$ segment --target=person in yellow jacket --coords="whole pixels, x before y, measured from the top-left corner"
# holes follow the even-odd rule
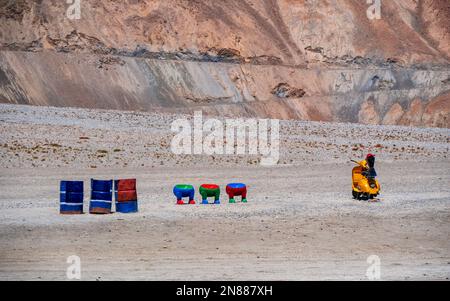
[[[363,169],[363,170],[362,174],[367,177],[376,177],[377,175],[374,167],[375,163],[375,155],[369,153],[364,160],[360,161],[359,163]]]
[[[356,161],[352,161],[358,164],[358,166],[354,167],[352,171],[352,193],[354,198],[359,200],[361,199],[365,200],[372,199],[379,195],[380,190],[380,186],[378,180],[376,180],[377,174],[374,167],[375,163],[375,156],[372,154],[368,154],[364,160],[358,162]]]

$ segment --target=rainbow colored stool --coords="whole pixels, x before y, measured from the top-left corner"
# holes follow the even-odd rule
[[[179,184],[174,187],[173,192],[177,199],[177,204],[180,205],[184,205],[184,203],[183,198],[188,197],[189,197],[189,204],[193,205],[195,202],[194,198],[195,194],[195,190],[193,186],[192,185],[184,184]]]
[[[214,197],[214,204],[220,204],[220,198],[219,200],[220,194],[220,188],[218,185],[214,184],[202,184],[199,189],[199,192],[202,197],[202,204],[209,204],[207,197]]]
[[[235,196],[240,196],[242,197],[242,201],[243,203],[247,203],[247,188],[245,184],[241,183],[231,183],[226,186],[226,191],[229,197],[229,202],[232,203],[236,203],[235,198]]]

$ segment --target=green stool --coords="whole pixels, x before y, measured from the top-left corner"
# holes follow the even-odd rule
[[[202,197],[202,204],[209,204],[208,199],[208,197],[214,197],[214,204],[220,204],[220,198],[219,200],[220,194],[220,188],[218,185],[214,184],[204,184],[200,186],[199,191],[199,192]]]

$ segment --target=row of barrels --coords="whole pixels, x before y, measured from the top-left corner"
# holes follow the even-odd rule
[[[114,194],[115,202],[116,212],[125,213],[131,213],[138,212],[138,202],[136,186],[136,179],[104,180],[91,179],[91,188],[89,210],[90,214],[108,214],[112,213],[113,196]],[[84,190],[84,181],[61,181],[60,186],[60,214],[83,214]]]

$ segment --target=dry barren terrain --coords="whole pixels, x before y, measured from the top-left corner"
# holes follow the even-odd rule
[[[83,280],[141,279],[152,280],[279,280],[366,279],[367,257],[376,254],[381,259],[381,278],[388,280],[448,280],[450,273],[450,189],[449,130],[286,121],[281,122],[280,164],[273,167],[261,167],[256,156],[174,156],[170,150],[170,124],[178,115],[3,105],[0,109],[0,183],[2,190],[0,197],[0,280],[25,279],[66,280],[67,256],[80,255]],[[58,214],[58,182],[63,179],[80,179],[88,181],[92,177],[104,179],[126,177],[137,177],[140,212],[136,214],[62,216]],[[233,181],[246,182],[249,188],[249,203],[228,204],[224,195],[220,206],[176,206],[171,190],[174,183],[187,182],[197,186],[205,182],[216,182],[222,186]],[[372,203],[356,201],[351,198],[350,172],[353,165],[348,161],[370,151],[378,155],[377,169],[382,187],[381,201]]]

